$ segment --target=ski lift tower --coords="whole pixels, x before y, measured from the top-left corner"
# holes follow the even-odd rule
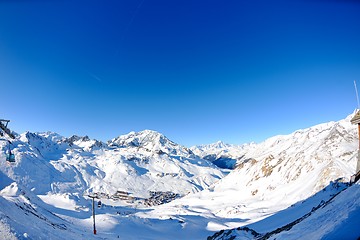
[[[0,119],[0,129],[10,137],[10,138],[15,139],[15,137],[12,133],[10,129],[7,127],[9,122],[10,122],[10,120]]]
[[[359,109],[351,120],[351,123],[355,125],[356,123],[358,127],[359,143],[357,158],[357,162],[355,175],[353,175],[351,182],[355,182],[359,180],[360,178],[360,111]]]
[[[8,135],[11,139],[15,139],[15,137],[13,133],[11,131],[7,126],[10,121],[11,120],[8,120],[0,119],[0,136],[4,136],[4,134]],[[0,139],[0,141],[6,141],[8,144],[8,152],[6,155],[6,161],[10,163],[14,163],[15,161],[15,156],[11,151],[11,144],[12,144],[10,140],[4,139]]]
[[[91,194],[87,195],[90,198],[92,198],[92,209],[93,225],[93,234],[96,235],[97,231],[96,232],[95,219],[95,206],[94,208],[95,204],[94,202],[95,200],[93,199],[97,198],[95,199],[99,199],[99,196],[97,194],[89,195]]]

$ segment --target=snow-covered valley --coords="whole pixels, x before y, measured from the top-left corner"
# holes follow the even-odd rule
[[[350,176],[355,173],[358,143],[356,126],[350,124],[351,115],[343,120],[321,124],[286,135],[274,136],[259,144],[251,143],[238,146],[219,142],[212,144],[187,148],[173,142],[158,132],[147,130],[120,136],[105,143],[85,137],[74,136],[67,138],[51,132],[14,134],[16,139],[11,139],[3,133],[1,139],[12,140],[12,151],[15,155],[15,163],[5,162],[5,155],[8,146],[6,141],[0,141],[0,233],[3,239],[205,239],[253,239],[257,238],[284,239],[298,239],[304,236],[309,239],[357,239],[360,235],[360,217],[360,184],[349,185]],[[95,207],[97,235],[93,235],[92,202],[88,195],[98,197],[102,204]]]

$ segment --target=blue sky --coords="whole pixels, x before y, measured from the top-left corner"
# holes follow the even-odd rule
[[[127,132],[148,129],[159,131],[174,141],[187,146],[210,143],[219,140],[236,144],[251,142],[260,142],[271,136],[288,133],[320,123],[341,119],[352,113],[357,106],[353,82],[357,80],[360,87],[360,1],[317,0],[273,1],[177,1],[154,0],[110,1],[19,1],[0,1],[0,78],[2,102],[0,112],[0,118],[11,119],[10,126],[15,132],[34,131],[54,131],[64,136],[83,135],[105,141]]]

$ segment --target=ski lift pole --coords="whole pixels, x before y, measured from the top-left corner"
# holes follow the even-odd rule
[[[94,235],[96,235],[96,231],[95,218],[95,210],[94,203],[94,199],[98,197],[96,196],[88,195],[88,197],[92,198],[92,209],[93,225],[93,231]]]

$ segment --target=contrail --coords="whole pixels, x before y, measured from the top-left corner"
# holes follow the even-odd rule
[[[124,40],[127,33],[130,27],[134,21],[136,16],[137,15],[139,10],[142,6],[145,1],[146,0],[142,0],[138,5],[133,14],[129,22],[128,23],[125,27],[123,33],[121,37],[121,41],[123,41]],[[119,46],[114,52],[115,56],[117,56],[119,54],[120,48]]]
[[[89,76],[100,82],[104,82],[103,81],[101,78],[94,74],[90,72],[88,72]]]
[[[356,84],[356,82],[354,79],[354,84],[356,95],[358,107],[359,110],[360,108],[359,99],[358,92]]]

